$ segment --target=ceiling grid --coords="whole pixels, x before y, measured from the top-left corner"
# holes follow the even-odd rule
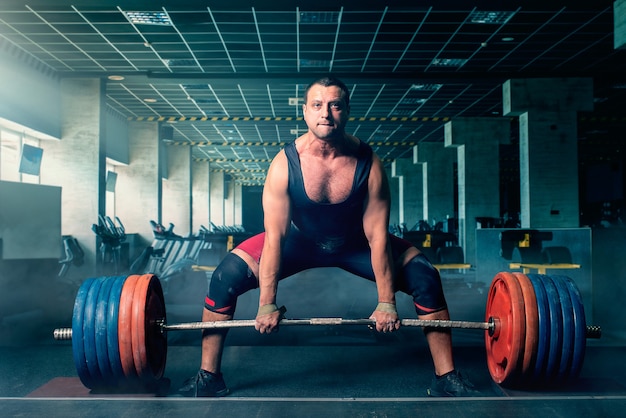
[[[340,2],[321,0],[313,5],[279,0],[265,4],[243,0],[232,0],[224,4],[208,1],[201,5],[192,1],[147,1],[29,0],[28,5],[16,0],[4,0],[0,6],[0,45],[16,57],[25,57],[61,77],[124,77],[107,81],[106,102],[108,109],[132,121],[158,120],[173,127],[172,147],[182,143],[192,144],[192,156],[199,161],[211,161],[211,169],[232,170],[233,179],[262,179],[272,157],[287,143],[306,131],[301,110],[303,90],[312,79],[331,72],[344,80],[351,89],[351,121],[347,130],[372,143],[385,161],[411,156],[412,144],[443,141],[443,124],[454,117],[502,117],[502,82],[515,77],[595,77],[596,112],[615,114],[615,100],[623,104],[626,94],[626,51],[613,49],[613,1],[599,0],[575,6],[562,1],[486,2],[451,1],[420,5],[413,1]],[[251,177],[249,169],[260,170]]]

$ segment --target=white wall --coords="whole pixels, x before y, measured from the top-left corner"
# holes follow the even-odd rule
[[[2,239],[1,259],[31,259],[60,258],[62,241],[61,228],[61,188],[57,187],[32,184],[8,182],[0,181],[0,239]]]

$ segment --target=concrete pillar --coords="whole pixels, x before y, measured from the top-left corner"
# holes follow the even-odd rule
[[[570,79],[530,79],[508,80],[503,87],[504,115],[519,115],[520,143],[520,188],[521,224],[522,228],[546,228],[579,227],[577,124],[577,111],[593,111],[593,86],[592,79],[584,78],[572,78]]]
[[[241,186],[236,184],[228,173],[224,173],[224,225],[233,226],[241,223],[237,223],[238,213],[238,206],[241,207]],[[241,211],[239,211],[239,219],[241,219]]]
[[[416,164],[414,158],[398,158],[392,164],[392,175],[398,178],[398,187],[399,223],[406,225],[407,229],[412,229],[419,221],[424,219],[423,208],[423,176],[421,164]]]
[[[614,49],[626,49],[626,0],[616,0],[613,4],[614,14],[613,12],[614,20]]]
[[[226,225],[225,220],[225,195],[224,172],[220,171],[210,171],[209,180],[209,221],[218,226],[222,226]]]
[[[200,162],[194,161],[191,163],[192,191],[191,195],[192,217],[192,231],[198,231],[202,225],[203,226],[209,228],[209,164],[205,162]]]
[[[428,220],[431,225],[440,221],[445,221],[449,217],[454,217],[456,212],[454,196],[454,164],[456,161],[457,154],[454,149],[447,148],[441,143],[421,143],[414,147],[417,162],[423,164],[423,189],[424,219]]]
[[[466,263],[475,264],[476,256],[475,234],[477,217],[492,217],[496,218],[500,216],[499,179],[499,144],[504,144],[510,142],[510,120],[502,118],[459,118],[445,124],[445,147],[457,147],[458,183],[458,201],[459,245],[463,247]]]
[[[160,156],[161,148],[159,144],[159,129],[157,123],[147,122],[130,122],[128,126],[130,165],[117,167],[116,200],[116,213],[124,223],[127,233],[137,233],[147,245],[153,242],[153,235],[150,220],[161,222],[161,204],[162,186],[159,167],[161,160]]]
[[[227,225],[242,225],[242,215],[243,211],[242,208],[242,185],[234,181],[230,181],[229,188],[229,196],[225,203],[227,210],[225,214],[225,220]]]
[[[168,177],[163,179],[163,190],[162,217],[165,224],[173,223],[175,226],[175,230],[178,235],[186,236],[193,232],[191,228],[191,147],[187,146],[168,146],[164,148],[167,155],[168,169]]]
[[[60,141],[42,141],[40,146],[44,147],[40,183],[62,187],[62,220],[61,230],[63,235],[72,235],[78,240],[85,254],[85,264],[81,267],[76,267],[84,277],[96,274],[96,265],[97,245],[96,236],[91,229],[91,225],[98,222],[98,215],[105,212],[105,175],[106,169],[104,135],[103,113],[104,105],[104,85],[97,79],[84,79],[66,78],[61,81],[62,136]]]

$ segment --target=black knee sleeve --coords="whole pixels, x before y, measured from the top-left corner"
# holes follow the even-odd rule
[[[413,297],[415,308],[418,315],[425,315],[447,309],[447,305],[443,291],[441,280],[438,270],[433,266],[423,254],[419,254],[411,259],[402,269],[407,288],[405,292]]]
[[[216,268],[211,277],[208,292],[205,299],[205,307],[210,311],[229,315],[233,315],[235,310],[238,296],[251,289],[258,287],[258,281],[250,269],[245,261],[235,254],[229,253]]]

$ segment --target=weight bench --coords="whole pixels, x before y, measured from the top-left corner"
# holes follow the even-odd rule
[[[559,246],[552,247],[545,247],[539,252],[536,250],[533,251],[529,248],[519,248],[513,251],[514,257],[518,255],[519,260],[515,260],[509,264],[509,269],[522,269],[524,274],[528,274],[535,268],[539,274],[546,274],[547,271],[553,269],[579,269],[581,266],[572,262],[571,253],[567,247]],[[523,250],[527,250],[525,253]]]

